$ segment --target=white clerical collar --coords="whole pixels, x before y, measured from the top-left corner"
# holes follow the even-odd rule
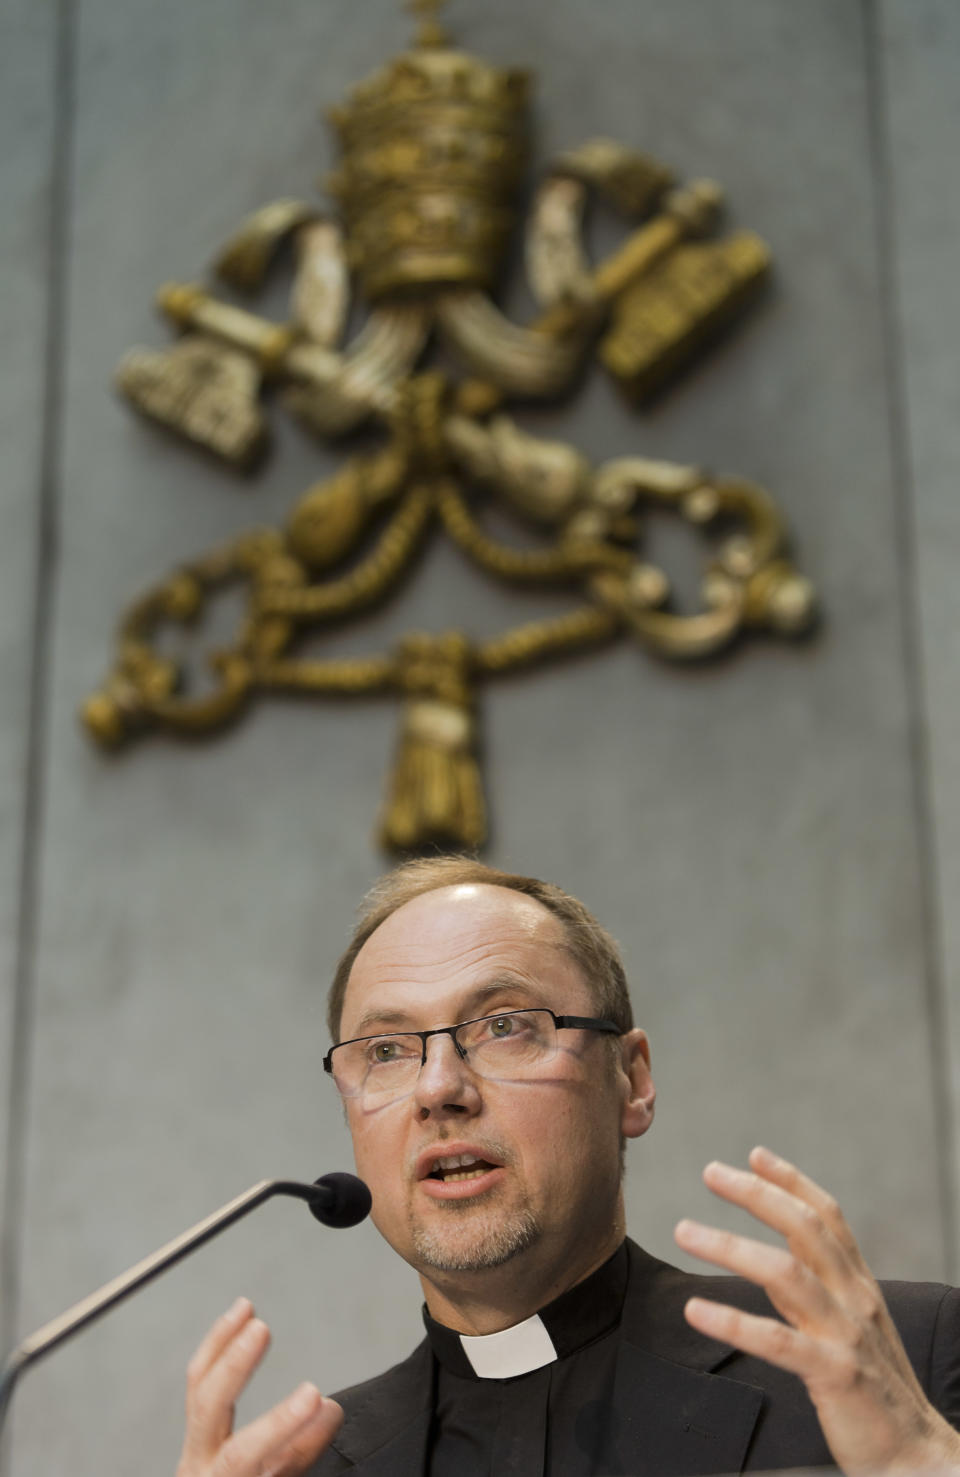
[[[436,1321],[424,1306],[423,1313],[424,1324],[434,1356],[442,1367],[454,1377],[470,1380],[506,1380],[526,1375],[574,1354],[605,1335],[619,1323],[627,1286],[629,1259],[625,1242],[615,1254],[595,1272],[538,1311],[535,1315],[504,1330],[484,1336],[463,1335]]]
[[[555,1361],[558,1357],[557,1350],[540,1316],[536,1314],[522,1322],[500,1331],[480,1336],[459,1335],[459,1341],[474,1373],[482,1379],[507,1379],[531,1372]]]

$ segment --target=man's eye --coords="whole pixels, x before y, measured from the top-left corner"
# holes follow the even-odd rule
[[[398,1043],[394,1041],[384,1040],[372,1043],[369,1056],[373,1064],[387,1063],[396,1060],[399,1055]]]
[[[500,1017],[492,1018],[489,1023],[489,1031],[491,1036],[496,1039],[503,1039],[516,1032],[517,1024],[512,1016],[506,1015]]]

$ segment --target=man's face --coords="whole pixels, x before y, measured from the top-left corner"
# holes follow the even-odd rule
[[[395,1250],[425,1274],[479,1271],[503,1264],[524,1252],[545,1267],[594,1265],[598,1251],[605,1254],[620,1209],[620,1133],[641,1131],[622,1122],[632,1087],[626,1072],[614,1066],[608,1041],[592,1031],[562,1030],[557,1055],[521,1081],[495,1082],[478,1076],[461,1060],[449,1035],[432,1037],[413,1095],[378,1107],[347,1101],[358,1172],[372,1189],[374,1222]],[[483,884],[449,887],[428,893],[401,907],[376,930],[357,956],[346,991],[340,1033],[343,1040],[384,1031],[425,1030],[511,1009],[544,1006],[559,1014],[598,1014],[580,970],[563,947],[563,925],[538,902],[505,888]],[[437,1165],[438,1157],[478,1160],[478,1167]]]

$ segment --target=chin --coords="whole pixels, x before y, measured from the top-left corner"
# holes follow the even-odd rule
[[[464,1208],[445,1218],[448,1223],[427,1226],[419,1222],[412,1223],[410,1229],[411,1263],[419,1270],[450,1273],[486,1271],[502,1266],[534,1245],[540,1239],[542,1227],[532,1209],[524,1207],[509,1214],[492,1215],[481,1213],[472,1217],[467,1214],[468,1202],[459,1202]]]

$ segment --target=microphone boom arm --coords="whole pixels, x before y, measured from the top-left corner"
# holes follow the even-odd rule
[[[312,1184],[286,1180],[265,1180],[261,1181],[47,1323],[19,1344],[5,1362],[0,1377],[0,1433],[15,1381],[24,1370],[168,1268],[276,1195],[292,1196],[308,1202],[317,1219],[324,1220],[325,1208],[336,1208],[339,1197],[337,1188],[321,1179]],[[332,1175],[330,1181],[342,1181],[353,1177]]]

